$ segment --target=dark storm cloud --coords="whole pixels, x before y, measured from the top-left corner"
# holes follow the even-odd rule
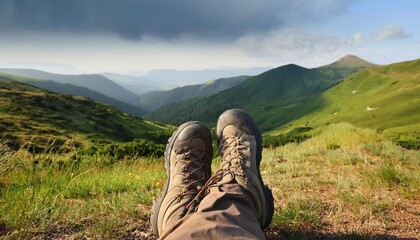
[[[194,37],[227,38],[236,38],[248,33],[269,31],[304,20],[308,21],[322,19],[345,10],[350,1],[340,0],[323,0],[319,1],[305,0],[172,0],[0,0],[0,31],[4,32],[11,31],[62,31],[80,33],[90,32],[95,33],[112,33],[131,39],[138,39],[145,35],[150,35],[170,39],[185,35]]]

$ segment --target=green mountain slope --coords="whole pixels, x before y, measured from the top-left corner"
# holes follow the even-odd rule
[[[203,84],[192,85],[181,87],[166,91],[155,91],[144,94],[139,97],[140,102],[141,106],[150,111],[155,110],[160,107],[172,103],[177,102],[191,98],[198,97],[205,97],[237,85],[249,78],[248,76],[237,76],[239,77],[225,78],[219,79],[212,81],[207,82]]]
[[[49,80],[60,83],[66,84],[70,84],[78,86],[87,88],[91,90],[102,94],[123,102],[128,103],[134,105],[138,105],[138,95],[135,94],[117,84],[116,83],[101,75],[94,74],[72,75],[66,75],[49,73],[41,71],[29,69],[6,69],[2,68],[0,72],[15,75],[34,78]]]
[[[161,131],[161,129],[138,118],[125,114],[113,107],[107,105],[103,105],[86,98],[80,97],[76,97],[66,94],[55,93],[34,87],[14,80],[23,80],[17,77],[0,76],[0,129],[2,141],[7,141],[15,148],[26,147],[30,146],[33,149],[43,149],[52,144],[59,147],[64,146],[69,147],[83,145],[89,145],[93,142],[127,141],[137,138],[141,138],[150,139],[154,132]]]
[[[368,127],[381,130],[385,130],[391,134],[408,133],[413,135],[420,136],[420,59],[412,61],[392,64],[387,66],[378,67],[365,70],[359,72],[346,78],[343,82],[308,101],[302,103],[292,107],[289,109],[290,113],[295,116],[306,109],[317,109],[286,126],[278,129],[278,131],[284,131],[285,128],[294,128],[300,126],[317,126],[340,122],[350,122],[358,126]]]
[[[17,79],[31,85],[51,91],[61,93],[70,94],[76,96],[80,96],[90,98],[94,100],[102,103],[111,105],[119,109],[124,112],[128,113],[134,116],[140,116],[144,115],[147,111],[137,105],[134,105],[114,99],[105,95],[91,90],[85,87],[80,87],[75,85],[69,84],[65,84],[52,81],[48,80],[38,79],[30,77],[19,77],[15,75],[0,73],[0,77],[4,78]]]
[[[359,70],[362,66],[355,67],[344,64],[334,64],[313,69],[309,69],[292,64],[276,68],[248,79],[242,83],[236,86],[205,98],[189,100],[168,105],[146,115],[145,118],[151,119],[167,123],[178,124],[190,120],[199,120],[212,125],[217,121],[217,117],[225,110],[231,108],[242,108],[252,114],[263,131],[269,130],[293,120],[299,116],[292,116],[288,114],[290,108],[313,97],[338,83],[344,77]],[[317,109],[311,108],[300,113],[302,116]],[[368,67],[371,65],[366,62]]]

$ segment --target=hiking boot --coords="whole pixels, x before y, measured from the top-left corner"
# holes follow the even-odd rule
[[[165,152],[165,166],[168,178],[162,196],[154,202],[152,209],[151,222],[154,233],[158,236],[162,234],[168,220],[174,217],[180,219],[188,213],[195,211],[197,206],[201,199],[196,198],[197,194],[203,187],[206,182],[209,178],[211,173],[211,162],[213,154],[212,142],[210,130],[205,126],[199,122],[187,122],[180,126],[168,141]]]
[[[273,197],[271,190],[264,184],[260,174],[260,164],[262,157],[262,138],[258,129],[250,116],[245,112],[239,109],[232,109],[224,112],[219,118],[217,125],[217,142],[221,159],[221,178],[218,185],[236,182],[248,192],[257,211],[257,217],[262,229],[265,229],[271,222],[274,210]]]

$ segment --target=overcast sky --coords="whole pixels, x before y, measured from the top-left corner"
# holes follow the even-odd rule
[[[330,63],[347,54],[354,54],[369,61],[380,64],[416,59],[420,57],[420,1],[414,0],[228,0],[0,0],[0,64],[15,62],[36,62],[72,65],[86,72],[96,72],[111,71],[122,73],[134,72],[145,72],[156,69],[194,70],[220,68],[274,67],[290,63],[294,63],[307,67],[316,67]]]

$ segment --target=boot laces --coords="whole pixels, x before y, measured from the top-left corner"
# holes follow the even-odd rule
[[[199,204],[199,200],[209,193],[209,188],[215,186],[220,186],[227,183],[231,182],[235,177],[237,175],[244,177],[246,182],[248,183],[248,180],[244,173],[243,169],[244,163],[244,159],[250,157],[246,153],[250,148],[248,145],[243,143],[238,137],[231,135],[223,138],[219,148],[219,152],[222,153],[221,160],[221,165],[219,169],[215,171],[214,175],[205,183],[203,187],[198,193],[194,199],[187,205],[187,208],[191,206],[194,202]],[[231,178],[227,178],[227,180],[223,181],[224,175],[231,175]]]
[[[183,182],[179,186],[183,186],[181,193],[177,195],[177,200],[180,201],[183,197],[188,196],[195,196],[198,191],[202,189],[203,182],[209,177],[208,172],[209,166],[205,159],[207,154],[203,151],[195,149],[188,149],[183,148],[175,150],[176,155],[182,154],[181,158],[176,160],[175,165],[179,164],[183,164],[182,171],[177,174],[183,175]],[[193,167],[193,170],[189,171],[189,166]]]
[[[248,154],[250,149],[249,145],[242,141],[237,136],[229,135],[224,137],[220,145],[219,150],[222,155],[221,159],[222,163],[221,168],[228,172],[232,172],[233,174],[245,177],[243,169],[244,165],[244,159],[250,158]]]

